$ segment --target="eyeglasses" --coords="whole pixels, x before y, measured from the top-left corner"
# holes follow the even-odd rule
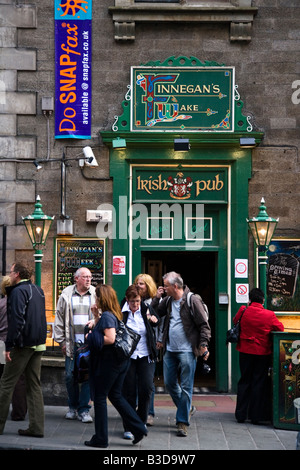
[[[92,276],[79,276],[83,279],[88,279],[92,280],[93,279]]]

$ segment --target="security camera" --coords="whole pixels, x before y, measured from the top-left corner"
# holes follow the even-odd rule
[[[85,165],[89,166],[90,167],[97,167],[98,165],[97,161],[92,150],[90,146],[87,146],[83,148],[83,152],[85,159]]]

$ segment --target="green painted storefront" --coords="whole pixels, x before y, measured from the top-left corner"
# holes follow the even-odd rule
[[[122,300],[127,287],[140,272],[147,272],[153,276],[158,284],[162,283],[161,276],[166,272],[172,270],[179,272],[190,289],[201,294],[209,308],[212,333],[210,362],[217,392],[234,391],[239,373],[237,353],[225,344],[225,333],[240,305],[236,295],[237,284],[248,285],[248,271],[245,278],[237,278],[235,272],[235,260],[248,260],[248,232],[246,220],[248,216],[248,183],[251,176],[252,149],[240,147],[240,139],[251,137],[257,146],[263,137],[262,133],[253,131],[248,119],[242,113],[243,104],[234,88],[232,68],[224,67],[227,74],[223,85],[213,73],[221,74],[223,66],[215,64],[203,64],[194,58],[170,58],[162,63],[148,64],[141,69],[145,77],[162,77],[172,67],[170,75],[173,81],[177,71],[188,72],[188,86],[184,85],[185,76],[180,75],[175,89],[177,110],[205,109],[215,110],[215,115],[225,113],[229,119],[223,124],[229,128],[220,130],[220,120],[208,112],[195,115],[195,119],[177,119],[173,127],[170,118],[174,116],[174,109],[168,97],[142,95],[132,83],[131,94],[122,103],[123,113],[114,123],[112,131],[101,132],[102,141],[110,148],[110,173],[113,180],[113,206],[116,214],[113,223],[112,248],[116,263],[125,261],[121,274],[113,273],[113,286]],[[159,120],[148,130],[141,109],[151,103],[153,97],[166,122],[157,127]],[[189,139],[190,149],[186,151],[174,151],[174,139]],[[215,98],[214,89],[222,96],[232,94],[223,110]],[[187,91],[207,91],[207,102],[201,100],[202,96],[182,96]],[[114,148],[115,138],[126,139],[126,149]],[[149,119],[155,120],[158,116],[151,106]],[[198,80],[202,70],[210,72],[205,79]],[[133,67],[132,77],[139,75]],[[166,93],[169,89],[165,87],[158,90]],[[163,109],[160,103],[161,98],[165,100]]]

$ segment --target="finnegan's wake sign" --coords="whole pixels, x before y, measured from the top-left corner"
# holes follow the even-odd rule
[[[131,126],[132,131],[165,131],[234,132],[234,67],[213,66],[207,67],[160,67],[144,66],[144,67],[131,67],[131,87],[132,91]]]
[[[91,67],[92,43],[92,0],[55,0],[55,139],[66,138],[87,139],[91,138],[91,95],[92,87],[91,78],[92,74]]]

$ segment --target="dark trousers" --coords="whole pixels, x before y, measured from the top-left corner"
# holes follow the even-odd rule
[[[93,389],[95,420],[95,434],[92,439],[93,444],[104,446],[108,446],[108,428],[107,405],[107,397],[118,412],[132,434],[136,437],[147,433],[145,426],[135,411],[123,396],[122,391],[124,379],[128,368],[128,361],[126,360],[120,363],[107,354],[101,358],[101,366],[98,370],[97,374],[93,379]]]
[[[27,412],[26,388],[25,378],[24,374],[22,374],[19,379],[15,387],[12,398],[12,407],[11,416],[12,420],[17,421],[21,421],[25,419]],[[4,369],[4,364],[0,364],[0,379]]]
[[[124,381],[123,392],[126,399],[134,409],[136,409],[138,415],[146,425],[148,415],[151,396],[153,388],[153,381],[155,369],[155,362],[148,362],[148,356],[144,357],[135,359],[130,359],[130,365]],[[124,424],[125,431],[127,431],[125,423]]]
[[[8,414],[13,392],[21,374],[25,374],[26,389],[29,423],[29,431],[35,434],[44,434],[44,406],[42,390],[40,380],[42,352],[37,352],[31,348],[13,348],[11,351],[11,361],[6,363],[1,379],[0,384],[0,434],[4,433],[3,432]]]
[[[235,416],[238,421],[243,421],[250,418],[253,422],[264,421],[270,419],[271,397],[269,387],[268,371],[271,363],[271,355],[255,355],[243,353],[239,353],[239,360],[241,377],[238,383],[237,396],[237,401],[235,413]]]

